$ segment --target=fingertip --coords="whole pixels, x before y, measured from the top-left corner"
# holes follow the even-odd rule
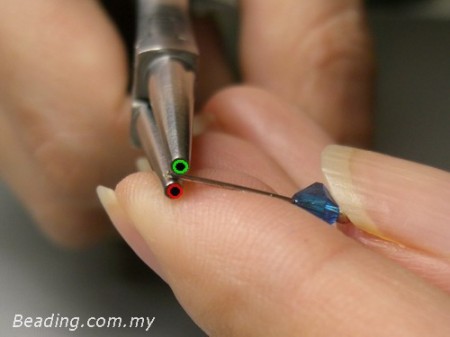
[[[362,197],[353,183],[352,161],[357,149],[349,147],[337,145],[329,145],[322,151],[321,158],[321,168],[329,187],[330,192],[337,202],[342,211],[354,224],[368,232],[382,238],[382,234],[375,224],[373,220],[366,211],[363,202]]]
[[[102,186],[98,186],[96,189],[97,194],[103,206],[111,221],[120,234],[140,258],[153,270],[161,277],[164,279],[164,273],[160,265],[146,242],[137,230],[133,222],[126,213],[118,201],[115,191],[109,188]]]
[[[369,151],[334,145],[325,149],[322,155],[322,170],[328,182],[331,193],[353,224],[362,230],[381,238],[399,243],[406,246],[440,256],[449,257],[448,241],[450,236],[448,229],[448,222],[450,215],[446,202],[449,198],[450,175],[446,172],[427,166]]]
[[[115,206],[117,203],[117,199],[114,190],[111,189],[101,185],[96,187],[96,192],[98,196],[98,197],[104,208],[109,208]]]
[[[134,214],[137,211],[144,205],[148,203],[152,206],[157,203],[160,205],[162,201],[167,201],[164,196],[164,192],[161,183],[155,174],[151,171],[147,172],[139,172],[129,175],[117,184],[116,189],[115,189],[117,197],[122,205],[131,212],[130,215]]]

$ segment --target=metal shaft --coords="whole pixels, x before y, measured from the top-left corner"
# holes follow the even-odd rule
[[[152,112],[148,107],[147,103],[135,101],[133,105],[133,108],[135,112],[133,121],[134,129],[140,141],[140,145],[143,149],[149,161],[150,165],[159,178],[166,192],[168,187],[176,182],[170,173],[170,153],[166,143],[163,139],[158,129]]]
[[[189,0],[138,0],[138,27],[135,51],[135,63],[133,89],[133,97],[135,101],[148,102],[149,107],[152,111],[161,134],[170,151],[170,164],[179,158],[190,162],[193,111],[194,107],[194,88],[195,72],[198,55],[198,51],[190,23],[189,14]],[[136,145],[143,141],[134,139]]]
[[[160,129],[168,144],[171,155],[171,162],[182,159],[189,163],[190,159],[191,139],[194,104],[193,90],[194,92],[194,73],[186,68],[180,61],[169,56],[163,56],[155,60],[151,65],[149,79],[148,83],[150,104],[156,120]]]

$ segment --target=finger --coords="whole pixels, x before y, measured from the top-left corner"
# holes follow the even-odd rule
[[[366,151],[337,146],[330,146],[323,152],[323,170],[329,184],[331,191],[343,210],[356,226],[376,236],[383,237],[432,254],[448,258],[450,257],[450,229],[448,225],[450,221],[450,209],[446,203],[450,196],[450,173],[422,165]]]
[[[445,201],[449,194],[449,174],[440,170],[369,152],[333,146],[324,151],[324,171],[333,194],[343,210],[355,224],[342,227],[343,232],[375,250],[391,258],[449,292],[450,272],[450,257],[448,243],[450,232],[448,228],[450,213]],[[372,235],[364,234],[369,231]],[[355,226],[362,230],[356,230]]]
[[[237,172],[241,175],[245,175],[255,178],[261,182],[264,182],[271,191],[275,191],[281,194],[292,195],[296,190],[296,186],[280,166],[264,153],[261,149],[250,143],[238,138],[223,133],[209,132],[194,140],[192,170],[207,170]],[[249,155],[243,156],[240,154],[244,152]],[[232,183],[239,183],[236,181],[228,181]]]
[[[450,174],[440,170],[410,162],[370,152],[337,146],[330,146],[323,153],[323,170],[333,195],[343,211],[351,219],[352,223],[340,227],[343,232],[374,250],[396,261],[447,291],[450,291],[450,248],[448,244],[450,237],[450,210],[445,202],[450,195]]]
[[[102,186],[100,186],[96,189],[99,200],[101,201],[104,208],[108,213],[116,228],[120,234],[128,243],[132,242],[133,244],[131,247],[138,256],[148,265],[163,279],[164,275],[155,257],[140,234],[130,220],[118,202],[114,191]]]
[[[295,182],[297,187],[304,187],[315,181],[319,181],[323,179],[320,169],[320,154],[324,147],[330,143],[331,139],[307,116],[300,113],[294,113],[293,108],[263,90],[247,87],[237,87],[222,91],[210,100],[204,109],[208,115],[212,115],[216,125],[223,131],[249,141],[265,151],[289,176]]]
[[[95,197],[95,186],[100,183],[111,184],[132,170],[134,154],[128,149],[128,122],[129,110],[126,95],[126,65],[123,47],[113,27],[104,14],[96,1],[74,1],[41,0],[32,2],[14,1],[3,1],[0,16],[0,59],[0,76],[6,80],[0,88],[1,111],[10,131],[0,151],[0,156],[2,176],[25,203],[35,218],[53,239],[67,245],[80,245],[99,238],[106,228],[100,216],[100,209]]]
[[[351,223],[336,225],[343,233],[359,242],[372,250],[393,260],[403,266],[409,269],[418,275],[447,292],[450,293],[450,263],[447,259],[412,248],[403,245],[395,242],[385,240],[374,236],[357,228]]]
[[[152,250],[177,297],[194,319],[211,336],[294,336],[303,335],[326,336],[332,335],[351,336],[367,335],[367,326],[373,336],[393,336],[400,331],[406,336],[420,336],[426,334],[445,336],[450,330],[446,314],[450,308],[449,298],[439,291],[385,260],[360,247],[307,214],[286,203],[268,198],[194,186],[190,186],[186,198],[174,203],[163,197],[158,181],[153,174],[138,174],[125,179],[116,190],[118,201]]]
[[[245,80],[252,84],[256,84],[274,92],[301,108],[306,112],[337,140],[347,143],[366,144],[370,136],[371,122],[373,66],[372,49],[365,22],[362,1],[358,0],[319,1],[293,0],[283,2],[251,0],[242,1],[243,15],[241,46],[242,67]]]

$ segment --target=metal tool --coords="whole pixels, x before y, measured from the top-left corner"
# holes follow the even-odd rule
[[[189,18],[189,0],[138,0],[138,22],[134,64],[134,72],[132,96],[133,100],[132,127],[131,131],[133,143],[138,147],[142,147],[152,168],[160,179],[167,195],[171,197],[178,197],[183,190],[171,173],[182,175],[189,170],[191,150],[193,109],[194,109],[194,87],[195,75],[198,52]]]

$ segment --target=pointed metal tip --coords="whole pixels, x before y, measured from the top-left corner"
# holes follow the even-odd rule
[[[180,158],[173,160],[171,166],[173,172],[177,175],[183,175],[187,173],[189,171],[190,167],[188,161],[184,159]]]
[[[154,61],[151,66],[148,81],[149,99],[153,113],[163,136],[167,142],[171,155],[171,162],[184,159],[185,163],[183,170],[187,167],[190,159],[194,103],[194,72],[186,68],[183,63],[176,59],[168,56],[163,56]]]
[[[136,101],[134,104],[134,115],[132,128],[136,138],[137,143],[143,148],[150,165],[153,170],[159,178],[165,190],[172,184],[176,183],[176,179],[170,175],[171,169],[170,165],[171,161],[170,154],[167,144],[162,137],[157,126],[152,112],[145,102]]]
[[[182,186],[178,183],[176,182],[172,182],[165,187],[165,192],[166,196],[173,200],[175,200],[181,198],[183,194],[184,190]]]

